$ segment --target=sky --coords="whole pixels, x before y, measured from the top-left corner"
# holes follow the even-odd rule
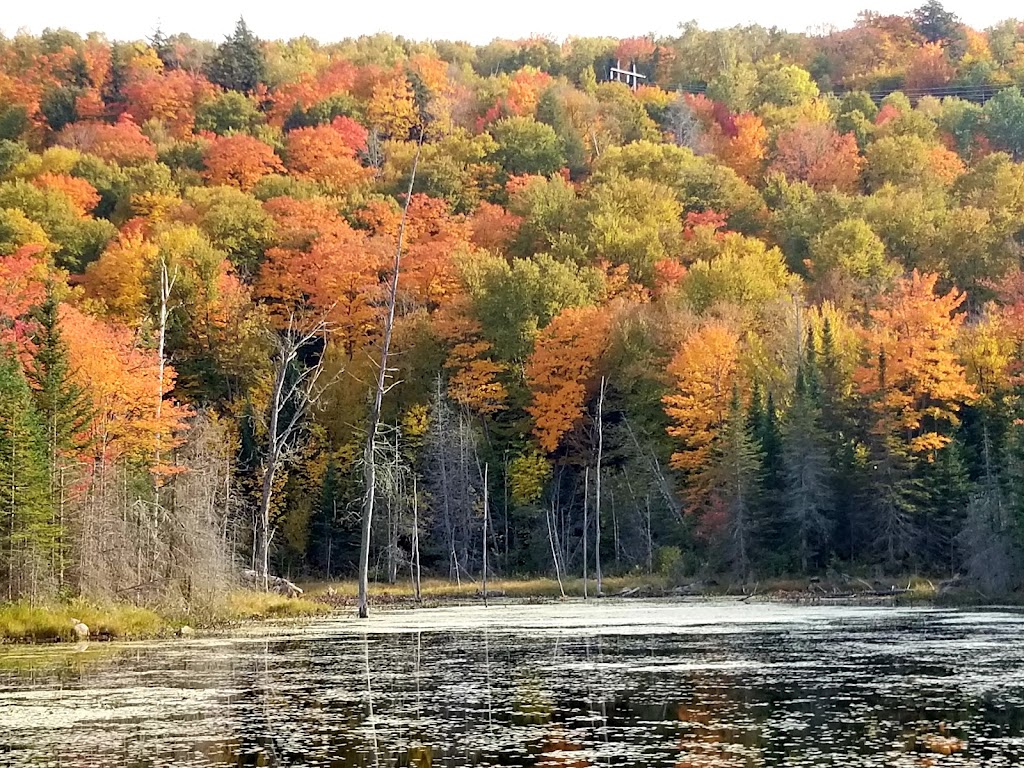
[[[167,34],[186,32],[196,38],[218,41],[228,34],[241,14],[257,35],[267,39],[285,39],[306,35],[328,42],[374,32],[387,32],[415,39],[457,39],[479,44],[498,37],[515,39],[536,34],[557,38],[606,35],[619,38],[648,34],[673,34],[681,23],[693,19],[706,29],[750,23],[781,27],[794,31],[815,30],[823,25],[850,26],[859,11],[866,8],[883,13],[905,13],[925,0],[739,0],[694,2],[601,0],[519,0],[492,2],[481,0],[385,0],[378,2],[339,0],[123,0],[0,0],[0,32],[9,36],[23,29],[35,34],[47,27],[64,27],[80,33],[100,31],[113,40],[147,38],[158,26]],[[1016,4],[1003,0],[946,0],[944,6],[974,28],[983,28],[1014,14]]]

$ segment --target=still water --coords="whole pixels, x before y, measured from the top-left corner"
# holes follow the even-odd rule
[[[87,648],[0,649],[0,766],[673,766],[677,768],[769,766],[1024,766],[1024,615],[1015,612],[801,606],[702,602],[594,601],[553,605],[467,607],[379,613],[366,624],[347,618],[248,630],[235,636],[141,645],[94,645]]]

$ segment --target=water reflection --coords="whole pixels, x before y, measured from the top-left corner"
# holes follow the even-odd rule
[[[759,766],[1009,766],[1024,763],[1024,618],[1017,614],[633,602],[624,604],[473,608],[388,614],[367,625],[345,620],[229,638],[126,647],[114,645],[76,655],[65,650],[5,650],[0,656],[0,764],[16,766],[512,766],[725,768]]]

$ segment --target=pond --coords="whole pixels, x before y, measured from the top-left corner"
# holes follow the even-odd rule
[[[732,602],[610,600],[541,605],[498,605],[381,612],[365,623],[344,616],[301,625],[255,626],[235,636],[149,644],[114,644],[81,648],[0,648],[0,766],[673,766],[677,768],[767,766],[986,766],[1024,765],[1024,615],[1016,612],[759,604]]]

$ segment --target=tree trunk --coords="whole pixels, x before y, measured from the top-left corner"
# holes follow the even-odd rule
[[[368,578],[373,511],[374,507],[376,478],[375,448],[383,397],[386,389],[390,347],[395,317],[403,240],[423,139],[422,130],[413,163],[398,235],[388,296],[383,338],[375,391],[368,422],[368,431],[364,452],[364,482],[365,490],[363,507],[359,570],[358,599],[358,617],[367,619],[369,614],[368,597]]]
[[[561,573],[559,561],[552,528],[552,518],[554,514],[553,502],[549,513],[546,509],[546,519],[548,536],[556,574],[561,596],[564,598],[565,594],[561,578]]]
[[[418,504],[417,477],[413,473],[413,519],[412,542],[412,550],[414,574],[414,588],[415,598],[418,603],[422,601],[421,590],[421,579],[420,558],[419,535]]]
[[[169,305],[170,296],[177,278],[177,269],[173,276],[169,274],[166,260],[161,258],[160,269],[160,304],[158,312],[158,387],[156,409],[156,423],[160,424],[164,391],[165,367],[165,351],[166,329],[171,309]],[[155,462],[154,467],[158,470],[153,477],[156,505],[160,504],[160,491],[161,485],[159,473],[162,447],[162,434],[158,431],[155,436]]]
[[[583,596],[585,600],[588,599],[588,540],[589,526],[588,513],[589,491],[589,465],[585,470],[584,502],[583,513],[583,528],[582,543],[583,565]]]
[[[488,479],[489,466],[486,463],[484,467],[483,488],[483,526],[482,549],[482,587],[484,603],[486,607],[488,601],[487,592],[487,577],[488,555],[487,539],[489,516]]]
[[[601,597],[603,593],[602,589],[601,546],[601,482],[603,451],[603,413],[606,381],[603,375],[601,379],[597,418],[598,444],[595,481],[595,560],[596,582],[596,596]]]

